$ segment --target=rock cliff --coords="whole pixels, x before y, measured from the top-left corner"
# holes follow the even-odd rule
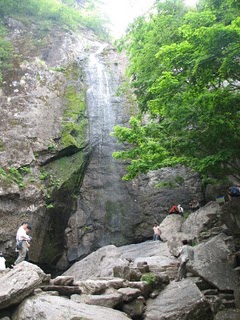
[[[111,134],[113,126],[117,124],[125,124],[135,111],[135,104],[132,95],[117,95],[118,89],[124,79],[126,60],[124,56],[117,53],[111,45],[98,40],[92,33],[84,29],[74,33],[65,31],[58,27],[49,30],[46,26],[6,18],[6,25],[8,32],[6,39],[13,44],[14,54],[11,70],[5,71],[0,95],[1,109],[0,146],[0,247],[9,261],[14,259],[15,233],[22,221],[27,220],[32,224],[33,241],[30,254],[31,261],[47,268],[52,267],[64,270],[75,261],[82,258],[94,250],[109,244],[124,245],[152,238],[152,226],[155,221],[161,223],[172,203],[181,203],[185,211],[189,210],[188,203],[195,196],[204,204],[204,198],[198,174],[184,167],[162,169],[142,176],[130,182],[121,181],[126,166],[112,158],[112,152],[119,148]]]

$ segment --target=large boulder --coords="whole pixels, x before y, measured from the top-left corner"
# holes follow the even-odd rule
[[[218,227],[221,214],[221,209],[219,205],[216,201],[212,201],[194,212],[190,213],[186,220],[178,214],[172,214],[166,217],[160,225],[160,228],[162,232],[161,237],[164,241],[167,241],[169,250],[172,255],[177,256],[182,245],[182,240],[194,240],[195,243],[200,241],[204,232],[205,237],[209,238],[215,235],[214,231],[215,232],[220,232],[221,228],[213,228],[217,225]]]
[[[161,235],[161,239],[164,241],[171,240],[177,233],[181,232],[182,225],[183,221],[184,221],[182,216],[178,214],[172,214],[170,215],[169,215],[164,219],[160,225]]]
[[[158,241],[148,241],[132,245],[124,246],[118,248],[121,253],[123,257],[132,262],[134,267],[137,267],[139,263],[145,262],[150,266],[157,266],[162,267],[170,264],[176,262],[176,260],[169,251],[167,243],[162,242]]]
[[[200,244],[194,248],[195,255],[192,264],[193,271],[203,278],[209,283],[220,290],[237,290],[239,279],[240,281],[238,274],[234,270],[232,264],[229,262],[228,255],[231,251],[229,248],[229,246],[226,235],[222,233],[206,242]]]
[[[155,299],[151,300],[152,299],[147,300],[147,307],[145,313],[144,320],[174,320],[178,319],[185,320],[212,320],[212,314],[209,305],[204,296],[200,291],[196,285],[188,279],[184,281],[180,282],[171,282]]]
[[[42,320],[42,319],[49,320],[77,320],[75,319],[94,320],[96,319],[101,320],[110,320],[114,319],[123,320],[129,320],[129,317],[125,314],[119,311],[104,307],[91,305],[88,305],[84,303],[78,303],[68,299],[61,297],[54,296],[45,294],[43,295],[39,294],[31,297],[27,299],[19,305],[17,309],[13,315],[12,320],[23,320],[27,319]]]
[[[190,214],[188,218],[183,222],[182,226],[181,231],[186,234],[190,234],[191,239],[198,238],[199,238],[200,233],[204,230],[208,230],[215,226],[216,222],[220,220],[221,213],[220,209],[221,210],[220,206],[216,201],[212,201],[207,204],[196,211]]]
[[[33,292],[35,288],[37,288],[43,281],[49,280],[46,274],[37,266],[30,263],[24,261],[18,264],[18,265],[1,277],[0,296],[0,309],[3,309],[21,302]]]
[[[120,265],[123,266],[128,266],[129,262],[122,257],[121,253],[118,248],[113,245],[109,245],[98,250],[92,253],[81,261],[77,262],[65,272],[64,271],[63,276],[74,276],[75,281],[81,280],[85,280],[90,278],[103,277],[108,277],[113,275],[113,268]]]

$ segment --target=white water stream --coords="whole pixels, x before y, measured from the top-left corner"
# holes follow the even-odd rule
[[[101,59],[105,45],[101,45],[95,53],[91,53],[89,56],[87,68],[87,83],[88,87],[87,92],[88,117],[89,121],[89,138],[90,146],[103,145],[106,141],[110,142],[110,138],[109,134],[112,132],[116,117],[114,111],[112,107],[112,98],[114,95],[117,87],[116,82],[111,79],[111,75],[109,70],[107,70],[106,62]]]

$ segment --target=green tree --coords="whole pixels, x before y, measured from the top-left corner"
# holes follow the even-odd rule
[[[120,142],[128,142],[128,148],[114,153],[114,157],[130,162],[124,179],[131,179],[139,173],[167,166],[173,166],[179,163],[189,166],[199,171],[204,175],[212,174],[215,176],[230,173],[239,178],[240,138],[240,96],[239,92],[240,82],[240,31],[239,4],[233,0],[212,0],[200,1],[199,6],[193,10],[188,10],[180,1],[168,0],[164,2],[157,1],[157,14],[152,14],[148,19],[140,18],[135,24],[130,27],[124,43],[130,59],[130,66],[128,71],[139,103],[140,111],[138,117],[131,119],[128,128],[116,126],[113,133]]]

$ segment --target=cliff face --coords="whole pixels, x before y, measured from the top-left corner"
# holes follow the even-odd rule
[[[152,237],[152,226],[155,221],[161,222],[172,203],[181,203],[187,211],[190,199],[197,197],[203,202],[203,196],[199,176],[186,168],[166,169],[150,173],[130,182],[123,182],[121,178],[126,167],[112,158],[112,152],[118,148],[114,139],[110,134],[114,125],[126,123],[135,109],[127,96],[117,96],[116,91],[122,81],[126,62],[109,44],[100,42],[89,32],[85,30],[74,34],[65,32],[59,29],[48,30],[36,25],[27,25],[13,19],[7,19],[8,40],[12,42],[16,54],[13,63],[13,68],[5,73],[0,97],[1,109],[0,148],[0,246],[7,259],[14,258],[15,234],[20,223],[27,219],[32,225],[33,242],[30,253],[30,258],[32,262],[65,269],[74,261],[105,245],[111,244],[120,245],[141,241]]]
[[[41,250],[46,244],[45,236],[50,233],[51,238],[55,238],[57,232],[58,237],[57,241],[48,242],[48,251],[44,250],[46,256],[54,256],[63,243],[62,234],[71,212],[74,193],[81,183],[81,173],[86,163],[87,156],[83,151],[86,146],[85,140],[87,121],[85,114],[86,105],[82,66],[77,60],[89,40],[83,37],[65,33],[58,29],[50,31],[33,25],[30,27],[12,19],[7,19],[7,26],[9,30],[8,38],[12,43],[16,54],[12,69],[4,74],[4,80],[1,95],[1,151],[0,155],[1,177],[1,241],[7,254],[12,256],[14,248],[14,235],[19,224],[24,220],[30,221],[33,226],[34,242],[32,246],[32,260],[37,261],[41,260]],[[57,212],[59,221],[56,232],[53,223]]]

